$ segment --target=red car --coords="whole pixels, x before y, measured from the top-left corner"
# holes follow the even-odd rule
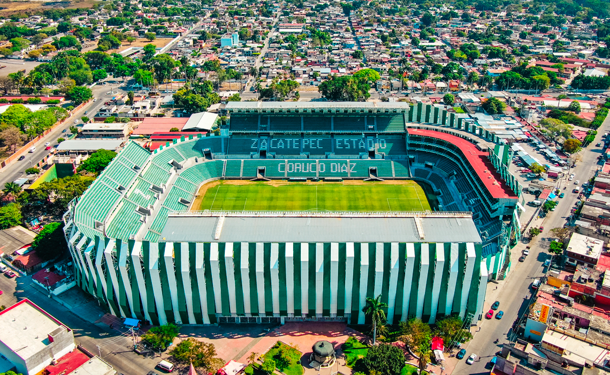
[[[17,276],[13,271],[9,270],[8,270],[4,272],[4,275],[9,278],[13,278]]]
[[[485,316],[487,319],[491,319],[493,317],[494,311],[490,309],[486,314]]]

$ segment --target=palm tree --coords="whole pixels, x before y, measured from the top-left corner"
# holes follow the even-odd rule
[[[366,305],[363,311],[366,315],[371,317],[373,326],[373,344],[375,346],[377,329],[377,325],[383,325],[387,321],[386,314],[384,308],[389,307],[386,303],[381,301],[381,294],[375,298],[368,297],[366,300]]]
[[[4,194],[9,195],[15,196],[21,192],[21,187],[17,184],[13,182],[7,182],[3,190]]]

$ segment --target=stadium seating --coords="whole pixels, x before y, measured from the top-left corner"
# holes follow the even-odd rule
[[[445,180],[441,177],[435,173],[432,173],[427,179],[433,184],[435,188],[441,192],[441,198],[444,205],[450,204],[454,202],[454,198],[448,188]]]
[[[394,171],[394,176],[398,178],[403,178],[410,177],[410,175],[408,167],[408,163],[405,161],[393,161]]]
[[[248,116],[233,114],[230,119],[230,127],[231,131],[255,131],[258,129],[259,117],[258,115],[252,115]]]
[[[377,177],[384,178],[393,178],[392,163],[391,161],[378,161],[376,162],[377,170]]]
[[[161,207],[150,227],[150,230],[160,234],[168,220],[168,215],[170,211],[167,207]],[[149,237],[153,232],[149,232],[145,238],[151,240],[158,239],[158,235]]]
[[[168,163],[173,160],[180,163],[185,160],[173,147],[170,147],[160,150],[155,154],[153,156],[152,161],[157,165],[163,169],[168,171],[173,167]]]
[[[141,167],[145,164],[151,153],[134,142],[129,142],[123,149],[119,154],[121,159],[128,165],[134,164]]]
[[[103,222],[121,196],[121,194],[116,190],[107,186],[99,181],[92,184],[79,201],[77,206],[79,210],[76,210],[77,215],[75,219],[77,222],[81,223],[90,228],[95,228],[95,221]]]
[[[143,207],[147,207],[154,204],[156,200],[155,195],[150,189],[151,183],[138,178],[133,189],[129,192],[127,198],[131,201],[138,205]]]
[[[119,208],[108,225],[106,232],[107,236],[111,238],[116,238],[124,240],[128,240],[130,237],[135,235],[142,224],[142,215],[136,212],[136,205],[124,199],[119,205]]]
[[[430,174],[430,171],[425,169],[417,168],[413,170],[413,176],[416,177],[426,180],[427,180]]]
[[[217,178],[222,176],[224,161],[207,161],[209,162],[199,163],[181,172],[180,177],[181,177],[197,185],[206,180],[212,178]]]
[[[196,184],[185,179],[181,177],[178,177],[175,182],[174,184],[179,187],[183,189],[183,190],[195,192],[200,184]]]
[[[337,177],[344,178],[348,177],[348,171],[349,169],[347,160],[319,160],[319,170],[318,175],[320,178],[331,177]]]
[[[237,178],[241,177],[242,160],[241,159],[238,159],[234,160],[227,160],[227,163],[225,173],[225,177],[228,178]]]
[[[194,188],[190,191],[187,192],[176,186],[173,186],[170,191],[166,197],[165,201],[163,202],[163,206],[168,208],[173,211],[184,211],[188,209],[187,205],[180,203],[181,198],[187,201],[192,202],[193,198]]]
[[[394,137],[380,136],[377,142],[377,152],[386,154],[388,156],[403,156],[407,154],[406,145],[406,140],[402,137]]]
[[[303,141],[302,137],[298,135],[274,135],[273,137],[264,141],[266,143],[268,151],[276,153],[278,155],[298,155],[301,153],[301,149]]]
[[[417,162],[422,164],[429,163],[436,164],[437,160],[438,162],[439,157],[433,154],[425,153],[421,153],[421,152],[417,154]]]
[[[226,154],[227,146],[227,137],[203,137],[197,141],[197,143],[195,147],[201,150],[210,149],[212,154]],[[223,147],[223,142],[225,142],[225,147]]]
[[[402,113],[397,115],[387,116],[376,116],[377,131],[382,132],[399,132],[405,130],[405,124]],[[372,122],[370,118],[369,125]]]
[[[229,139],[228,154],[243,155],[248,155],[248,158],[251,152],[258,152],[258,145],[257,136],[251,135],[253,136],[234,136]]]
[[[145,169],[141,176],[145,180],[152,184],[159,186],[166,183],[169,177],[169,171],[163,169],[154,163],[151,162]]]
[[[454,162],[448,159],[449,158],[440,157],[436,165],[436,168],[438,168],[445,172],[445,173],[450,174],[455,171],[457,173],[462,175],[461,170],[458,165]]]
[[[366,146],[374,145],[374,141],[367,142],[367,139],[357,135],[348,136],[340,135],[334,135],[334,155],[348,155],[356,157],[363,152],[368,152],[368,147]]]
[[[446,211],[462,211],[458,206],[456,203],[452,203],[448,205],[445,205],[444,208]]]
[[[365,116],[333,116],[333,131],[365,131]]]
[[[202,157],[203,155],[201,148],[198,147],[198,143],[196,139],[192,140],[187,140],[180,142],[172,147],[176,149],[185,159],[188,159],[196,157]]]
[[[262,160],[258,159],[259,160],[244,160],[242,175],[242,177],[253,178],[257,177],[257,167],[262,166],[266,166],[270,161],[266,160]],[[278,163],[282,163],[279,161],[275,162]]]
[[[265,177],[272,178],[284,178],[285,176],[286,164],[285,160],[278,160],[276,161],[268,160],[263,164],[266,168],[265,173]]]
[[[122,163],[121,157],[118,163],[114,163],[114,168],[110,169],[108,173],[105,174],[105,178],[110,179],[115,182],[119,185],[125,187],[129,186],[138,172],[131,167],[129,167]]]
[[[301,116],[288,117],[290,116],[282,117],[277,117],[271,117],[270,125],[269,130],[272,131],[301,131]]]
[[[319,131],[330,132],[331,128],[331,116],[317,116],[313,117],[307,116],[303,116],[304,131]]]
[[[454,182],[458,190],[461,194],[465,195],[472,191],[472,188],[466,178],[460,175],[461,177],[454,180]]]

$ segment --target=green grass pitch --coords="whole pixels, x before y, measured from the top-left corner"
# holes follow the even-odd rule
[[[222,181],[208,187],[199,206],[199,210],[226,211],[310,211],[314,212],[337,211],[377,212],[384,211],[423,211],[430,210],[437,205],[436,197],[425,192],[429,187],[424,188],[414,181],[398,181],[394,183],[365,182],[344,184],[323,182],[309,183],[279,182],[243,182]]]

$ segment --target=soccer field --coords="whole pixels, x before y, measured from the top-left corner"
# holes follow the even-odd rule
[[[318,182],[298,183],[281,181],[263,182],[237,181],[218,181],[203,186],[192,209],[219,211],[309,211],[317,212],[334,211],[353,211],[368,212],[391,211],[423,211],[430,210],[437,205],[436,197],[427,195],[423,187],[413,181],[394,181],[374,182],[352,181],[341,183]]]

